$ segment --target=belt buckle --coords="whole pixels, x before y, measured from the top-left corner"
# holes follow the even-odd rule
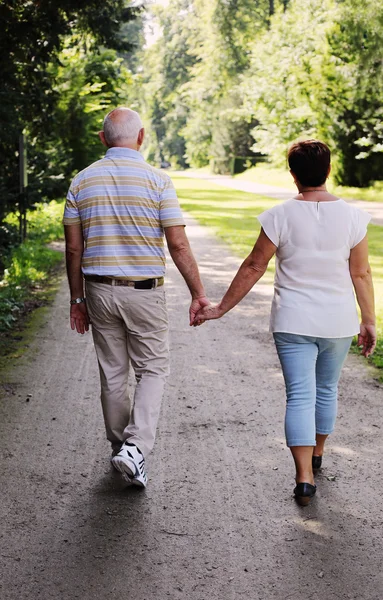
[[[111,280],[111,284],[112,286],[116,286],[117,285],[116,280],[117,279],[113,278]]]
[[[158,285],[158,278],[153,278],[153,280],[152,289],[156,289]]]

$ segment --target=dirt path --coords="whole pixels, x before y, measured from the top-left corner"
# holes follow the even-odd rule
[[[207,173],[195,172],[188,170],[187,172],[179,171],[178,173],[188,177],[203,179],[207,179],[215,184],[245,192],[263,195],[277,200],[284,201],[289,199],[296,195],[296,190],[293,186],[290,188],[284,188],[270,185],[262,184],[251,181],[240,180],[224,175],[216,175]],[[369,212],[372,216],[372,223],[383,226],[383,203],[379,202],[372,202],[357,200],[346,199],[347,202],[361,209]]]
[[[1,600],[104,600],[122,598],[141,600],[183,599],[188,600],[379,600],[383,597],[381,476],[382,464],[382,391],[360,359],[350,356],[342,379],[338,428],[329,446],[316,500],[307,510],[296,506],[292,498],[293,470],[283,436],[284,393],[282,379],[267,327],[271,288],[259,285],[231,315],[194,330],[187,325],[188,298],[183,281],[171,265],[167,279],[172,344],[172,374],[166,391],[156,447],[148,462],[150,482],[146,492],[126,490],[109,465],[98,397],[98,373],[90,336],[76,336],[67,327],[68,295],[64,281],[47,323],[6,383],[0,401],[0,429],[1,467],[0,482],[1,561],[0,594]],[[218,300],[240,262],[206,231],[191,222],[188,231],[211,297]]]

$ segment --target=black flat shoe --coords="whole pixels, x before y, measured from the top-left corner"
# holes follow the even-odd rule
[[[308,505],[310,501],[314,496],[316,492],[316,486],[308,483],[298,483],[294,490],[295,499],[299,505],[304,506]]]
[[[322,462],[322,456],[313,456],[312,459],[312,467],[313,471],[317,471],[321,468]]]

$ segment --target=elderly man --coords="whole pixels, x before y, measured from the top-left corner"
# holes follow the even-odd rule
[[[140,117],[135,111],[121,107],[112,111],[105,117],[103,131],[99,133],[101,141],[108,149],[104,157],[78,174],[73,180],[68,193],[64,216],[67,269],[71,297],[70,317],[71,327],[81,334],[88,330],[90,321],[100,372],[102,405],[107,437],[112,446],[112,463],[128,483],[146,488],[145,458],[153,447],[165,381],[169,371],[168,322],[164,286],[165,265],[164,232],[171,256],[191,292],[190,324],[199,309],[208,304],[197,266],[184,230],[184,222],[174,188],[169,176],[146,163],[139,151],[144,139],[144,131]],[[130,363],[135,371],[136,384],[133,402],[128,397],[128,375]]]

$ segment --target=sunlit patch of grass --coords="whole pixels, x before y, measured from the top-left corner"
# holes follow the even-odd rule
[[[189,213],[203,225],[208,226],[215,234],[229,245],[234,254],[242,258],[246,257],[251,250],[260,232],[260,225],[257,219],[257,215],[275,205],[275,200],[264,196],[251,194],[215,185],[207,180],[190,178],[172,175],[175,184],[182,208]],[[383,228],[376,225],[370,225],[368,229],[369,236],[370,260],[374,278],[376,301],[377,322],[379,337],[377,350],[371,361],[376,365],[383,369]],[[274,270],[274,262],[269,267],[264,280],[270,283]]]
[[[33,210],[28,211],[27,216],[27,231],[29,240],[37,239],[44,244],[62,238],[63,234],[62,218],[64,208],[63,201],[56,201],[54,200],[48,203],[38,203]],[[12,225],[18,226],[18,214],[12,213],[6,217],[4,221]]]
[[[257,183],[270,185],[279,187],[288,188],[295,191],[295,185],[287,167],[285,169],[276,167],[263,163],[259,163],[259,164],[235,176],[235,179],[249,181],[253,181]]]
[[[265,163],[261,163],[235,176],[236,179],[254,182],[279,187],[287,188],[295,191],[295,185],[287,167],[285,169],[274,167]],[[328,184],[328,190],[335,195],[348,199],[353,199],[372,202],[383,202],[383,181],[377,181],[370,187],[361,188],[342,186],[338,186],[330,176]]]

